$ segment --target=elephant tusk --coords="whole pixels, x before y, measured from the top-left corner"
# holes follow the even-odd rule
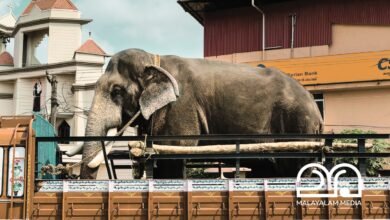
[[[88,167],[91,168],[95,168],[99,166],[104,160],[104,156],[102,150],[100,150],[96,156],[88,163]],[[106,152],[108,155],[111,150],[114,143],[113,141],[106,141],[105,144]],[[116,136],[117,132],[117,130],[116,128],[112,128],[114,129],[110,129],[107,133],[107,136]]]
[[[81,153],[81,152],[83,148],[83,143],[81,142],[77,142],[75,147],[71,148],[71,149],[66,151],[65,154],[66,155],[69,157],[72,157],[77,154]]]

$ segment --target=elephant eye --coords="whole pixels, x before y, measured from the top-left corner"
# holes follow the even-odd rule
[[[113,87],[111,92],[111,96],[114,98],[120,96],[122,96],[124,92],[124,89],[121,87],[117,85],[116,85],[114,86]]]

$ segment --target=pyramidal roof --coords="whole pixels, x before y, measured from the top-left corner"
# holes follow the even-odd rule
[[[5,51],[0,54],[0,66],[13,66],[14,64],[13,58],[11,54],[6,51]]]
[[[70,1],[72,0],[32,0],[28,6],[25,9],[22,14],[25,15],[30,13],[34,6],[36,6],[42,10],[57,9],[74,10],[78,10],[76,6]]]
[[[95,41],[90,38],[82,45],[81,46],[81,47],[74,52],[79,53],[81,53],[97,55],[105,56],[107,55],[104,51]]]

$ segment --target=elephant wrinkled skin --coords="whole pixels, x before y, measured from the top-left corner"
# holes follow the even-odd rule
[[[140,110],[142,114],[133,125],[138,125],[142,131],[155,135],[189,135],[212,134],[259,134],[282,133],[317,133],[322,131],[322,120],[319,110],[310,93],[305,90],[298,82],[274,68],[258,68],[245,65],[198,59],[189,59],[176,56],[160,56],[160,65],[156,64],[156,56],[139,49],[128,49],[115,54],[111,59],[105,72],[97,82],[93,101],[86,128],[86,136],[105,136],[110,129],[120,127]],[[268,177],[277,175],[294,176],[303,163],[296,159],[284,159],[282,160],[261,160],[242,162],[242,165],[251,167],[255,176],[260,177]],[[102,147],[99,142],[86,142],[82,148],[85,161],[81,168],[81,179],[96,178],[97,167],[89,168],[88,164],[92,159],[90,155]],[[181,166],[179,161],[159,161],[155,173],[157,178],[179,178],[181,173]],[[197,145],[210,143],[200,143],[194,140],[164,142],[164,144],[179,145]]]

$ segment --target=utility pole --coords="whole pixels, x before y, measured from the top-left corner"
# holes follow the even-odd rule
[[[57,84],[56,75],[51,75],[50,77],[48,71],[46,71],[46,76],[48,81],[51,85],[51,107],[50,122],[55,128],[56,124],[57,109],[58,107],[59,106],[57,98]]]

